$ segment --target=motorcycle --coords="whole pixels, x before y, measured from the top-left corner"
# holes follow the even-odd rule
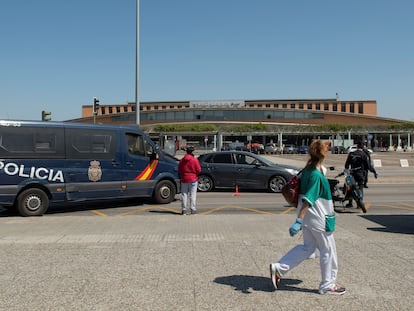
[[[351,174],[354,169],[344,169],[343,171],[332,179],[328,179],[330,185],[332,197],[333,202],[335,207],[339,202],[344,209],[349,207],[346,206],[346,202],[354,200],[356,202],[357,208],[360,208],[365,214],[367,211],[365,205],[363,201],[363,195],[362,191],[358,187],[356,182],[354,178]],[[340,176],[345,176],[344,185],[339,187],[340,182],[337,178],[342,177]],[[330,169],[334,169],[332,166]]]

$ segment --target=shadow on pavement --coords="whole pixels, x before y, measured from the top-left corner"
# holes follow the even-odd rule
[[[372,231],[385,232],[405,234],[414,234],[414,215],[409,214],[405,215],[363,215],[359,216],[383,226],[383,228],[378,228],[376,227],[372,228],[368,227],[367,229]]]
[[[217,277],[214,281],[215,283],[232,286],[236,290],[241,292],[245,294],[250,294],[254,291],[272,292],[275,291],[271,282],[270,278],[266,277],[245,275],[230,275],[232,276]],[[300,288],[293,286],[302,283],[302,281],[295,279],[283,278],[281,283],[281,287],[277,290],[290,291],[296,291],[303,292],[318,293],[318,291],[314,289],[311,290],[309,289]]]
[[[73,202],[50,205],[48,210],[47,210],[46,214],[58,214],[67,213],[83,211],[98,210],[102,210],[116,208],[134,206],[142,206],[146,204],[150,205],[152,203],[146,200],[133,198],[134,199],[125,199],[103,200],[99,200],[87,202]],[[0,207],[0,217],[19,216],[18,211],[14,208],[8,208]]]

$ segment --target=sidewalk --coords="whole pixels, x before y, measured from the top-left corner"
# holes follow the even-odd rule
[[[157,213],[147,216],[132,215],[120,217],[45,216],[28,218],[14,217],[0,218],[0,252],[2,292],[0,298],[0,310],[185,310],[347,310],[413,310],[414,266],[413,232],[401,230],[399,226],[404,220],[412,223],[414,215],[401,215],[392,226],[390,222],[384,226],[378,223],[397,215],[338,215],[336,235],[339,264],[338,282],[348,289],[344,296],[320,295],[316,293],[320,279],[318,260],[307,260],[287,275],[280,290],[274,292],[268,273],[269,263],[277,260],[290,248],[301,241],[300,234],[292,239],[287,231],[292,221],[292,215],[202,215],[186,217]]]

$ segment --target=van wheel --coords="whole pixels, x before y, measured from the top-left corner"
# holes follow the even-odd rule
[[[168,180],[163,180],[158,183],[155,188],[154,193],[154,199],[156,203],[161,204],[166,204],[171,202],[174,200],[176,192],[176,188],[173,182],[172,182]]]
[[[18,213],[22,216],[38,216],[42,215],[47,211],[49,203],[49,199],[46,193],[42,190],[35,188],[27,189],[22,192],[18,197],[16,206]]]

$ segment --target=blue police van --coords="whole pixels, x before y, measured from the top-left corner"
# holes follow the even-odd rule
[[[50,204],[124,198],[150,198],[160,204],[170,203],[180,191],[180,185],[177,161],[164,153],[137,125],[102,125],[62,122],[18,121],[0,120],[0,205],[7,208],[15,208],[21,216],[33,216],[45,214]]]

